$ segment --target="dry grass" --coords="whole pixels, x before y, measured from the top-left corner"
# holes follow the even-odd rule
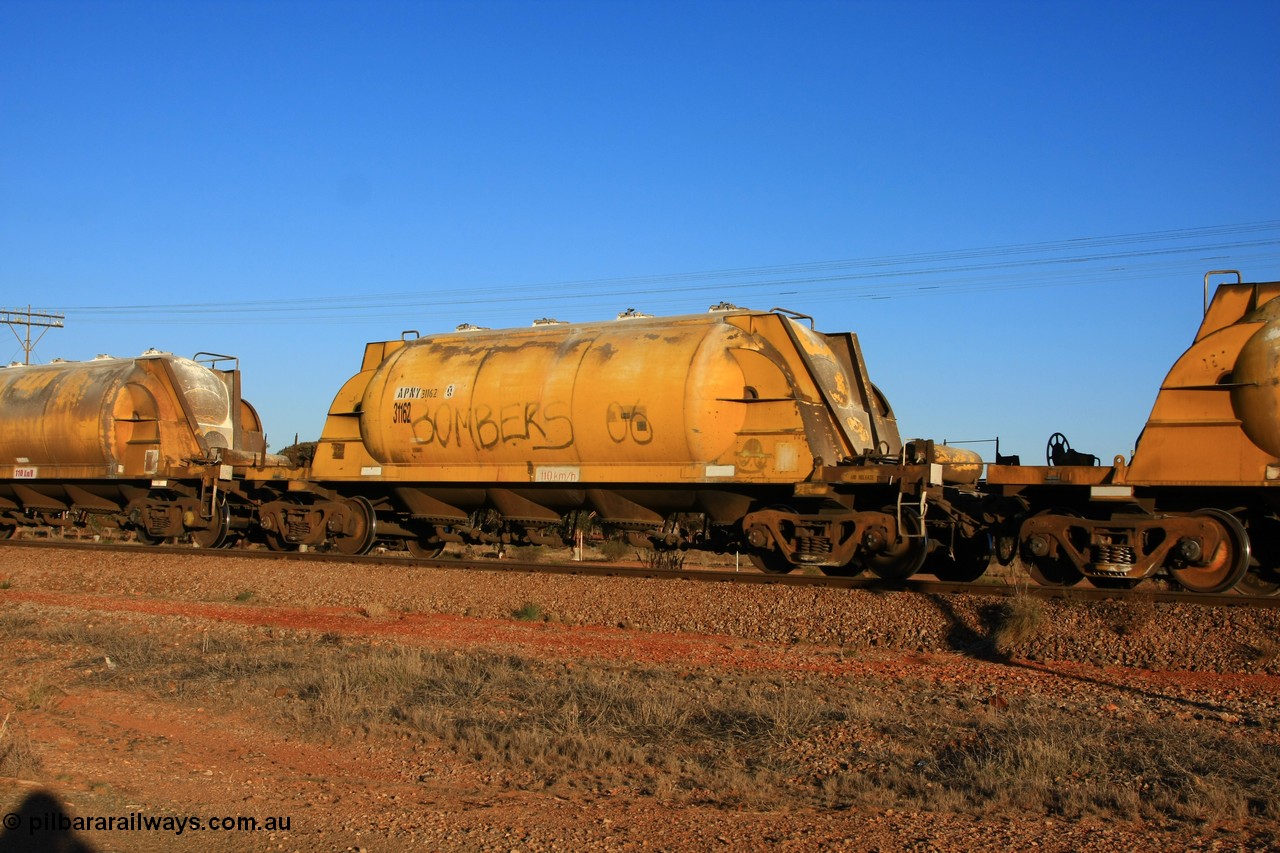
[[[100,688],[150,692],[156,697],[255,714],[295,736],[321,742],[409,738],[444,746],[515,788],[614,792],[723,807],[885,807],[979,814],[1020,812],[1197,823],[1246,818],[1280,820],[1280,722],[1266,717],[1249,725],[1163,714],[1117,715],[1098,711],[1097,700],[1058,695],[995,701],[973,689],[868,677],[846,682],[826,677],[617,667],[599,663],[552,664],[516,656],[377,645],[350,638],[215,629],[195,639],[165,639],[122,625],[53,625],[8,614],[0,617],[0,633],[69,645],[85,658],[70,674],[69,690],[85,679]],[[1038,610],[1013,603],[1008,614],[1006,644],[1035,633]],[[10,733],[0,746],[0,766],[31,767],[31,746]]]
[[[637,552],[637,557],[646,568],[668,571],[676,571],[682,569],[689,551],[669,550],[660,551],[652,549],[644,549]]]
[[[379,602],[375,601],[367,601],[358,608],[360,613],[365,617],[371,619],[381,619],[387,617],[390,612],[386,606]]]
[[[512,611],[513,618],[522,621],[545,621],[547,616],[542,606],[533,602],[525,602],[519,608]]]
[[[634,558],[636,549],[626,541],[619,539],[608,539],[600,541],[597,545],[599,551],[604,560],[611,562],[618,562]]]
[[[1019,650],[1036,637],[1045,618],[1043,600],[1029,595],[1024,589],[1020,589],[1002,604],[992,636],[992,640],[996,651],[1002,655],[1009,655]]]
[[[31,778],[39,772],[41,768],[39,756],[29,738],[23,733],[17,730],[11,714],[0,720],[0,777]]]

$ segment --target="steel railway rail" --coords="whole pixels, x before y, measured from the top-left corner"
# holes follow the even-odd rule
[[[141,546],[133,543],[109,543],[40,539],[15,539],[0,541],[0,550],[59,549],[105,553],[144,553],[181,559],[189,556],[325,563],[339,563],[507,573],[537,573],[599,577],[645,578],[699,582],[822,587],[840,589],[909,592],[931,595],[943,594],[1002,597],[1019,595],[1084,602],[1106,600],[1147,604],[1153,602],[1270,609],[1280,608],[1280,597],[1251,596],[1237,592],[1217,595],[1166,590],[1153,585],[1122,589],[1085,586],[1061,587],[1041,586],[1033,583],[947,582],[923,576],[900,580],[885,580],[874,576],[854,577],[794,574],[778,575],[750,568],[739,571],[722,569],[663,569],[596,562],[531,562],[512,560],[411,559],[401,554],[371,554],[360,556],[314,552],[277,552],[268,550]]]

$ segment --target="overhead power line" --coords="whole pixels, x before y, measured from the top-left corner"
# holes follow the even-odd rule
[[[25,310],[0,310],[0,321],[9,326],[22,347],[24,354],[24,364],[29,365],[32,352],[49,328],[60,328],[64,326],[65,315],[42,312],[34,312],[29,305]],[[31,328],[43,328],[34,342],[31,338]],[[25,327],[25,334],[19,334],[18,327]]]
[[[1280,258],[1280,219],[1260,222],[838,260],[620,277],[529,283],[441,290],[435,288],[404,292],[357,293],[229,302],[82,306],[67,308],[86,322],[145,315],[155,322],[250,323],[296,318],[319,322],[382,317],[407,310],[476,306],[491,314],[523,305],[584,304],[606,299],[611,303],[641,296],[663,296],[674,300],[700,293],[769,297],[792,287],[809,299],[885,298],[1072,285],[1148,277],[1175,259],[1196,254],[1271,263]]]

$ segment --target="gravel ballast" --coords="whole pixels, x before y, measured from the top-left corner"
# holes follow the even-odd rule
[[[505,620],[530,605],[539,618],[563,624],[623,628],[649,632],[721,635],[746,640],[910,651],[947,651],[979,656],[1011,655],[1030,660],[1056,660],[1147,669],[1280,674],[1280,610],[1178,603],[1023,599],[1019,604],[1035,623],[1004,643],[996,642],[1014,597],[928,594],[787,586],[558,575],[504,571],[252,559],[167,552],[110,553],[11,547],[0,549],[0,581],[15,590],[71,592],[298,607],[343,607],[374,614],[431,613]]]

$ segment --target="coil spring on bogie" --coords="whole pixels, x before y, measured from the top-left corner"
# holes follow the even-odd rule
[[[143,525],[149,534],[156,536],[163,536],[167,534],[173,521],[169,508],[152,506],[147,509]]]
[[[1133,564],[1136,560],[1134,550],[1131,546],[1121,545],[1096,545],[1094,549],[1094,561],[1098,563],[1119,564]]]
[[[802,536],[797,539],[796,553],[801,557],[815,557],[820,558],[829,555],[832,551],[832,544],[830,539],[826,537],[812,537]]]
[[[1136,561],[1136,553],[1132,546],[1112,544],[1092,546],[1094,571],[1109,572],[1126,575]]]

